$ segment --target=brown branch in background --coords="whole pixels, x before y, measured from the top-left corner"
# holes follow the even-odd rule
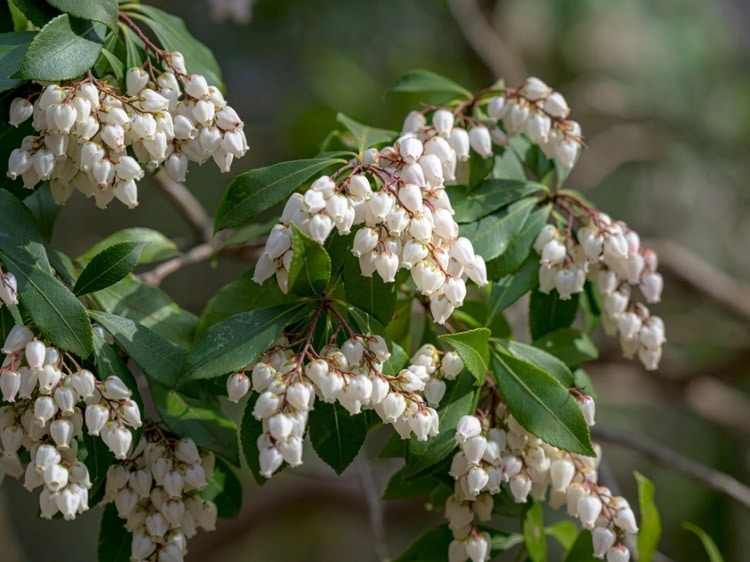
[[[634,437],[612,429],[597,427],[592,428],[592,437],[597,440],[620,446],[642,454],[647,458],[668,467],[676,472],[734,500],[750,510],[750,488],[729,475],[713,469],[692,460],[661,444],[645,440],[642,436]]]
[[[212,220],[199,200],[187,189],[185,185],[174,181],[168,176],[164,170],[160,170],[153,176],[158,186],[181,215],[182,215],[193,230],[200,241],[205,242],[210,242],[212,238]]]
[[[676,243],[665,240],[651,240],[646,242],[648,246],[655,250],[659,257],[660,267],[686,285],[716,302],[728,311],[745,320],[750,320],[750,285],[739,281],[708,263],[686,248]]]
[[[164,262],[160,264],[153,269],[140,275],[141,280],[145,283],[156,286],[160,285],[165,278],[186,266],[208,260],[213,255],[215,248],[213,244],[209,243],[203,243],[192,248],[185,253],[177,257]]]
[[[465,39],[479,57],[491,71],[495,78],[505,77],[506,82],[513,85],[520,84],[526,77],[526,72],[522,61],[502,39],[482,12],[477,0],[448,0],[449,7]]]

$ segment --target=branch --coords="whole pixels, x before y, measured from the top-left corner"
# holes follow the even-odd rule
[[[510,84],[519,84],[527,77],[522,61],[504,42],[483,14],[476,0],[448,0],[449,7],[465,39],[479,57],[491,71],[495,78],[504,77]]]
[[[164,170],[160,170],[153,176],[158,186],[177,210],[185,219],[191,227],[197,236],[199,240],[206,243],[211,241],[213,232],[212,225],[212,220],[200,202],[183,184],[176,182],[170,178]]]
[[[736,279],[708,263],[684,247],[671,241],[661,240],[654,240],[646,243],[657,252],[660,264],[681,282],[714,301],[730,312],[746,320],[750,320],[750,286]]]
[[[694,461],[659,443],[647,441],[607,428],[595,427],[592,431],[592,437],[600,441],[611,443],[641,453],[647,458],[670,468],[676,472],[734,500],[750,510],[750,488],[729,475],[713,469]]]
[[[159,286],[166,277],[176,272],[186,266],[210,259],[214,252],[215,248],[212,243],[204,243],[196,246],[180,256],[164,262],[160,264],[153,269],[140,275],[141,280],[145,283],[156,286]]]

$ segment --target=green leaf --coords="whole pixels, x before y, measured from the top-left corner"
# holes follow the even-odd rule
[[[534,345],[557,357],[569,366],[574,367],[582,363],[596,359],[598,356],[598,350],[587,334],[572,328],[561,328],[552,332],[546,334],[533,342]]]
[[[458,223],[468,223],[476,221],[530,194],[545,188],[541,184],[516,180],[496,179],[485,179],[476,189],[458,198],[458,202],[453,205],[455,213],[454,218]],[[459,187],[448,188],[452,202],[454,199],[454,193],[463,189]]]
[[[60,13],[45,1],[33,0],[11,0],[12,2],[24,16],[36,26],[41,28]]]
[[[7,33],[0,33],[0,92],[12,89],[23,81],[20,79],[10,78],[20,70],[21,63],[30,44],[36,34],[35,32],[9,32]]]
[[[183,395],[175,391],[168,390],[159,384],[152,384],[151,388],[154,400],[162,420],[172,432],[179,436],[190,436],[198,446],[212,451],[217,455],[236,465],[240,465],[238,440],[236,424],[225,414],[221,410],[217,400],[194,399]]]
[[[526,260],[519,270],[515,273],[507,275],[492,285],[492,289],[490,295],[490,308],[488,316],[489,321],[507,308],[531,290],[538,286],[539,261],[535,259],[531,258]]]
[[[185,363],[183,381],[211,378],[229,374],[243,368],[256,361],[261,354],[266,351],[273,341],[279,335],[301,308],[299,303],[267,307],[239,313],[213,325],[201,334],[188,354]]]
[[[453,535],[447,525],[442,525],[423,534],[412,543],[403,554],[396,558],[393,562],[446,562],[448,550],[450,544],[453,540]]]
[[[514,151],[506,148],[501,155],[495,158],[492,174],[493,177],[523,181],[527,181],[526,173],[522,163]]]
[[[98,242],[78,257],[76,261],[84,266],[90,262],[95,255],[116,244],[126,242],[143,244],[143,250],[138,261],[138,265],[142,265],[165,260],[175,257],[180,254],[174,242],[159,232],[148,228],[136,227],[121,230]]]
[[[562,328],[569,327],[575,319],[578,308],[579,294],[574,294],[569,300],[561,300],[557,291],[552,290],[548,295],[536,290],[531,293],[529,308],[529,323],[531,336],[534,341],[549,333]]]
[[[472,93],[449,79],[428,70],[418,69],[408,72],[399,78],[396,82],[390,89],[391,92],[414,93],[446,93],[455,94],[461,97],[472,98]]]
[[[23,204],[30,209],[37,223],[37,227],[45,242],[50,242],[52,237],[55,221],[60,207],[53,199],[48,181],[44,183],[36,188],[33,193],[24,199]]]
[[[9,32],[13,31],[14,25],[13,18],[11,13],[10,6],[8,2],[0,2],[0,32]]]
[[[531,506],[526,512],[523,522],[523,533],[525,544],[529,558],[534,562],[547,562],[547,550],[546,537],[543,519],[543,512],[541,504],[537,502],[533,502]]]
[[[345,298],[348,303],[361,309],[373,316],[385,326],[393,319],[396,306],[396,283],[385,283],[379,275],[374,275],[367,277],[362,275],[358,259],[348,251],[344,258],[344,274],[343,272]]]
[[[117,0],[99,0],[95,1],[87,0],[45,0],[49,4],[63,12],[67,13],[75,17],[99,22],[103,23],[116,32],[118,21],[118,5]]]
[[[546,352],[536,347],[512,340],[507,340],[502,343],[510,353],[517,358],[535,365],[555,377],[563,386],[567,388],[575,386],[574,377],[567,365],[557,357]]]
[[[289,293],[308,297],[311,293],[323,296],[331,275],[331,260],[324,247],[301,232],[296,226],[292,224],[292,242],[293,256],[288,275]]]
[[[419,441],[412,435],[409,444],[409,452],[405,475],[411,477],[434,467],[438,462],[450,455],[457,445],[454,438],[456,425],[461,416],[470,414],[475,408],[476,389],[473,377],[463,374],[453,381],[448,381],[446,394],[441,402],[442,406],[438,411],[439,421],[439,434],[425,441]]]
[[[502,254],[521,228],[528,217],[535,203],[534,199],[525,199],[513,204],[505,210],[495,214],[489,215],[476,222],[462,225],[460,229],[461,236],[465,236],[472,242],[475,252],[488,261]]]
[[[140,242],[122,242],[110,246],[92,258],[80,275],[74,287],[74,293],[79,296],[101,290],[114,284],[129,274],[137,265],[145,245]]]
[[[485,379],[489,364],[489,352],[488,343],[491,333],[489,329],[485,328],[478,328],[472,330],[456,333],[446,334],[439,336],[440,340],[446,342],[453,347],[463,361],[465,366],[475,378],[478,384],[482,384]]]
[[[587,530],[582,530],[579,534],[575,542],[568,552],[565,558],[565,562],[599,562],[600,559],[593,557],[593,546],[591,533]]]
[[[350,118],[342,113],[338,113],[336,118],[338,122],[344,125],[354,137],[357,148],[360,155],[364,154],[365,150],[374,146],[392,142],[399,134],[395,131],[380,129],[361,124]]]
[[[635,470],[634,475],[637,483],[640,513],[639,530],[637,539],[637,543],[640,562],[652,562],[655,551],[656,552],[660,539],[662,531],[661,518],[654,501],[655,489],[654,483],[640,473]]]
[[[15,326],[16,322],[11,311],[8,307],[4,306],[0,308],[0,341],[4,343],[12,328]],[[0,363],[5,360],[5,355],[0,350]]]
[[[403,467],[391,476],[382,497],[385,500],[397,500],[422,497],[430,493],[437,487],[443,483],[437,476],[430,474],[423,475],[412,478],[405,477],[406,467]]]
[[[573,386],[583,393],[590,396],[596,400],[599,398],[593,386],[593,384],[588,374],[583,369],[579,368],[573,372],[574,379],[573,382]]]
[[[252,413],[258,397],[258,393],[252,393],[245,406],[240,428],[240,444],[244,458],[257,484],[262,485],[268,480],[260,474],[259,453],[257,445],[257,441],[263,432],[263,425],[261,421],[256,419]]]
[[[191,346],[197,321],[195,315],[181,308],[161,289],[138,281],[131,275],[111,286],[92,294],[87,297],[101,310],[126,318],[155,331],[168,340],[185,348]]]
[[[22,262],[15,256],[0,250],[0,255],[4,264],[17,278],[19,299],[40,331],[55,345],[82,358],[88,357],[93,350],[91,327],[84,307],[60,281],[33,263],[31,259]]]
[[[309,413],[309,435],[312,445],[318,456],[338,474],[342,473],[356,457],[363,444],[369,428],[368,418],[367,414],[352,415],[338,403],[330,404],[318,400],[314,410]]]
[[[713,539],[702,529],[693,523],[687,522],[683,522],[682,527],[694,534],[700,539],[707,554],[710,562],[724,562],[724,559]]]
[[[533,244],[547,220],[551,209],[549,204],[533,211],[528,217],[521,228],[513,236],[503,254],[487,264],[488,278],[492,280],[514,272],[527,260],[537,255],[532,252]]]
[[[547,443],[567,451],[588,456],[595,456],[590,439],[589,430],[579,406],[569,391],[554,377],[533,364],[501,352],[493,352],[493,367],[499,387],[505,398],[509,411],[524,428]]]
[[[336,163],[345,164],[346,160],[326,158],[317,158],[278,163],[264,168],[258,168],[239,175],[232,181],[225,193],[217,211],[214,226],[214,231],[247,225],[256,216],[288,198],[295,190],[316,174]]]
[[[126,65],[126,68],[140,67],[144,62],[145,58],[143,51],[144,46],[142,40],[135,34],[133,30],[127,27],[121,27],[122,33],[122,38],[125,45],[126,53],[125,61]]]
[[[137,382],[123,359],[115,348],[104,340],[102,336],[94,332],[94,358],[98,377],[103,380],[110,376],[117,376],[124,382],[127,387],[133,391],[132,400],[136,402],[141,412],[144,412],[144,406],[140,392],[138,390]]]
[[[185,354],[183,349],[150,329],[131,320],[105,312],[89,311],[90,317],[114,337],[117,343],[135,362],[151,380],[161,383],[170,388],[176,388],[180,383],[180,373]]]
[[[105,506],[101,522],[97,547],[97,558],[98,562],[129,562],[131,554],[131,549],[132,535],[124,528],[124,522],[119,516],[114,503],[110,503]]]
[[[393,341],[390,345],[391,349],[391,354],[388,360],[383,363],[382,372],[387,375],[392,376],[397,376],[400,371],[404,368],[409,358],[405,350]]]
[[[199,494],[203,499],[214,502],[217,507],[219,517],[226,518],[233,518],[239,515],[242,503],[242,485],[234,470],[220,458],[216,458],[214,471],[212,475],[208,475],[208,486]]]
[[[565,520],[556,523],[545,528],[545,533],[555,539],[566,551],[571,549],[575,542],[578,534],[578,529],[576,525],[573,521]]]
[[[487,158],[480,155],[476,152],[472,150],[468,163],[468,173],[467,190],[471,192],[479,187],[487,179],[494,167],[494,155]]]
[[[16,260],[36,264],[46,272],[51,272],[43,240],[40,234],[34,217],[30,210],[16,197],[8,191],[0,189],[0,252],[13,256]]]
[[[92,485],[89,491],[89,499],[90,505],[96,505],[104,496],[107,470],[114,461],[114,455],[99,437],[95,437],[88,434],[88,432],[82,432],[80,439],[83,445],[79,447],[79,457],[85,464],[88,470],[90,480]]]
[[[209,83],[223,88],[220,68],[211,50],[201,43],[189,32],[183,20],[154,7],[140,3],[131,5],[132,9],[140,11],[146,17],[133,13],[128,14],[133,18],[141,20],[151,29],[166,51],[178,51],[183,54],[188,72],[192,74],[202,74]]]
[[[67,14],[61,14],[47,23],[34,38],[25,54],[17,77],[25,79],[51,81],[59,81],[73,79],[85,74],[97,61],[102,47],[102,41],[95,29],[97,24],[71,17]]]

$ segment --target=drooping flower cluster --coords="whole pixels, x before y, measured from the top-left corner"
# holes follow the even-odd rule
[[[131,398],[132,392],[119,378],[112,376],[100,382],[91,371],[79,367],[70,355],[42,342],[26,326],[16,325],[11,330],[1,351],[6,355],[0,370],[0,389],[3,400],[9,404],[0,408],[0,440],[2,444],[2,473],[17,477],[25,471],[17,453],[22,447],[29,452],[31,460],[26,467],[24,485],[29,491],[43,485],[39,500],[42,517],[51,518],[59,512],[68,520],[89,509],[88,496],[91,485],[86,465],[77,460],[78,446],[77,438],[86,428],[89,434],[100,437],[117,458],[124,459],[130,451],[132,440],[131,428],[141,427],[140,409]]]
[[[658,259],[655,253],[641,244],[638,234],[621,221],[614,222],[608,215],[587,208],[586,221],[574,238],[570,233],[551,224],[545,225],[535,243],[535,248],[541,256],[541,265],[539,273],[540,291],[547,293],[555,289],[562,299],[570,299],[571,295],[582,291],[587,278],[593,281],[603,299],[602,322],[608,334],[619,334],[624,355],[629,358],[637,355],[646,368],[652,370],[658,367],[662,346],[665,341],[664,323],[658,316],[652,315],[643,303],[632,300],[632,286],[638,286],[647,303],[656,303],[660,301],[663,284],[662,276],[657,272]]]
[[[580,151],[582,140],[580,125],[575,121],[567,119],[570,110],[564,97],[538,78],[529,77],[519,89],[505,88],[500,95],[494,95],[486,100],[486,108],[490,121],[490,129],[480,124],[471,132],[484,147],[484,152],[491,153],[490,139],[499,144],[508,144],[506,135],[513,136],[523,133],[533,142],[538,145],[547,157],[555,159],[568,168],[574,165]],[[500,121],[503,125],[503,130],[496,126]]]
[[[19,148],[13,150],[9,158],[8,175],[13,179],[21,177],[26,188],[32,189],[41,181],[49,180],[53,196],[59,204],[65,203],[75,189],[95,199],[97,206],[104,208],[114,197],[133,209],[138,203],[137,181],[144,176],[144,168],[153,170],[162,165],[174,181],[184,181],[189,161],[203,163],[212,157],[222,172],[228,172],[234,158],[243,156],[248,148],[243,129],[244,124],[216,87],[208,85],[204,76],[187,73],[182,55],[176,52],[164,54],[165,71],[157,75],[148,73],[140,68],[131,68],[127,74],[125,92],[119,93],[107,82],[90,77],[67,85],[50,84],[32,103],[26,98],[16,98],[10,105],[10,124],[17,126],[29,119],[39,135],[26,137]]]
[[[316,400],[331,403],[337,402],[353,415],[365,409],[374,409],[383,422],[392,425],[402,438],[407,439],[412,433],[421,441],[438,433],[438,418],[435,409],[445,393],[443,378],[451,380],[463,370],[463,363],[455,352],[446,353],[441,360],[434,346],[425,346],[413,357],[410,365],[394,376],[385,375],[381,369],[390,356],[386,343],[380,336],[351,335],[342,345],[328,344],[318,354],[306,345],[304,351],[296,353],[286,337],[279,338],[251,369],[251,378],[243,372],[232,374],[227,381],[229,399],[236,402],[252,389],[259,394],[252,413],[262,423],[263,432],[258,441],[260,473],[268,479],[284,462],[294,467],[302,464],[302,447],[309,411],[313,409]]]
[[[613,495],[608,488],[597,483],[599,456],[592,458],[569,453],[548,444],[526,431],[500,404],[498,408],[499,421],[490,427],[489,419],[466,415],[458,421],[455,438],[461,449],[453,458],[450,474],[456,479],[455,492],[446,502],[445,515],[454,538],[449,551],[449,562],[483,562],[490,557],[490,538],[488,533],[480,531],[474,521],[488,521],[492,515],[494,504],[493,496],[508,490],[516,503],[525,503],[530,494],[535,500],[543,500],[549,491],[549,505],[555,507],[566,506],[568,514],[579,519],[583,527],[592,531],[594,556],[612,562],[627,562],[631,556],[625,542],[631,542],[638,529],[634,514],[625,498]],[[590,397],[581,395],[579,401],[587,422],[593,425],[594,403]]]
[[[469,239],[458,236],[458,226],[453,218],[453,208],[445,190],[445,183],[454,180],[457,161],[465,156],[454,148],[456,138],[465,139],[468,158],[469,132],[454,126],[454,115],[446,110],[438,110],[433,114],[431,127],[422,114],[412,113],[406,120],[404,131],[393,146],[368,150],[361,160],[355,160],[334,175],[319,177],[304,194],[293,194],[282,213],[281,224],[274,227],[257,265],[253,279],[259,284],[275,274],[280,287],[285,292],[292,255],[291,224],[322,244],[335,227],[340,234],[348,234],[354,226],[363,225],[355,234],[352,251],[359,259],[362,274],[368,277],[376,272],[386,282],[393,282],[399,269],[407,269],[421,294],[430,298],[430,308],[436,322],[443,324],[465,298],[467,277],[481,287],[487,283],[486,266],[481,256],[476,255]]]
[[[107,471],[105,502],[113,501],[120,517],[126,520],[124,527],[132,533],[131,558],[133,562],[149,561],[156,562],[181,562],[187,554],[187,540],[195,535],[199,527],[207,531],[214,531],[217,517],[217,509],[215,504],[202,498],[198,493],[206,488],[208,479],[213,473],[214,456],[209,452],[200,452],[192,439],[186,438],[178,441],[164,437],[156,428],[148,428],[134,455],[125,462],[111,465]]]

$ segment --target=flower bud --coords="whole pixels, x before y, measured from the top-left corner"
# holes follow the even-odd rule
[[[453,128],[455,119],[453,113],[445,109],[439,109],[433,114],[432,121],[433,126],[438,134],[442,136],[448,136],[451,132]]]
[[[26,98],[16,98],[11,102],[10,109],[9,122],[12,126],[17,127],[31,117],[33,113],[33,106]]]

